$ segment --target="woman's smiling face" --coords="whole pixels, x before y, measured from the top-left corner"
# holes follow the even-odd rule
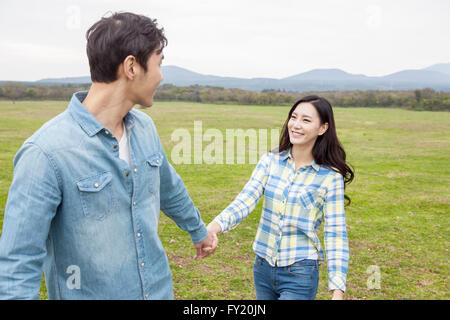
[[[316,109],[312,104],[307,102],[303,102],[298,105],[292,113],[290,118],[288,122],[288,127],[290,142],[294,145],[314,145],[315,141],[319,135],[323,135],[328,127],[328,124],[321,125],[320,117]]]

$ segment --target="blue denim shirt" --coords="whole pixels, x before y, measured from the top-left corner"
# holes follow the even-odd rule
[[[14,172],[5,210],[2,235],[0,239],[0,299],[37,299],[43,270],[49,299],[173,299],[172,277],[167,257],[157,233],[160,209],[182,229],[188,231],[194,244],[207,238],[207,230],[181,179],[168,161],[151,117],[133,108],[123,119],[129,138],[132,167],[119,157],[118,140],[81,104],[88,92],[79,92],[74,94],[66,110],[46,123],[25,142],[14,158]]]

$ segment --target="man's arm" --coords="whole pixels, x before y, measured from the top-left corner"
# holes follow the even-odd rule
[[[46,246],[50,225],[62,198],[56,171],[51,159],[37,146],[31,143],[25,143],[19,150],[14,159],[14,169],[13,180],[9,192],[4,214],[3,229],[0,241],[0,299],[37,299],[42,277],[42,264],[47,253]]]
[[[161,210],[179,226],[183,230],[189,232],[191,238],[194,243],[198,243],[203,241],[207,237],[208,233],[206,227],[201,218],[199,211],[194,205],[181,178],[169,162],[165,153],[161,146],[160,152],[163,156],[162,163],[160,169],[160,202]]]
[[[154,124],[151,120],[151,129],[153,132],[155,140],[158,146],[159,151],[163,157],[160,169],[160,207],[162,212],[176,223],[182,230],[187,231],[196,247],[200,247],[198,244],[202,243],[206,240],[208,243],[213,241],[212,235],[209,235],[205,225],[201,218],[199,211],[194,205],[181,178],[172,166],[168,161],[167,157]],[[197,248],[197,257],[201,249]]]

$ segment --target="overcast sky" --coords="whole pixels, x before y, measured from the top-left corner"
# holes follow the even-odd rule
[[[256,77],[281,78],[318,68],[338,68],[348,72],[373,76],[384,75],[405,69],[420,69],[436,63],[450,63],[450,0],[347,0],[343,1],[333,0],[149,0],[142,1],[90,0],[0,0],[0,80],[25,80],[32,81],[50,77],[89,76],[89,68],[85,50],[85,32],[95,22],[110,11],[130,11],[156,18],[165,31],[169,44],[165,51],[164,65],[176,65],[199,73],[249,78]]]

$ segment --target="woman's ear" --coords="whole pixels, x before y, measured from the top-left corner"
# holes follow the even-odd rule
[[[327,130],[329,126],[328,123],[329,122],[325,123],[322,125],[321,126],[319,130],[319,136],[323,135]]]

